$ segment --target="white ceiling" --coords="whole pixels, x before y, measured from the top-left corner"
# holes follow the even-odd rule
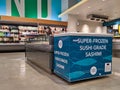
[[[78,18],[83,20],[87,20],[87,15],[92,14],[104,15],[109,16],[110,21],[111,20],[115,19],[120,18],[120,0],[88,0],[88,1],[84,3],[81,5],[80,5],[75,8],[74,8],[68,12],[64,14],[73,14],[78,15]]]

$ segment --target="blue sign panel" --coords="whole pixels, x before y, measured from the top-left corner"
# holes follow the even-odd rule
[[[112,37],[92,36],[58,36],[54,38],[54,73],[58,75],[68,81],[71,82],[77,81],[90,78],[94,78],[99,76],[103,76],[109,74],[111,74],[112,68]]]
[[[58,16],[61,12],[62,1],[60,0],[21,0],[21,2],[19,3],[20,0],[0,0],[0,15],[16,16],[19,17],[34,18],[40,18],[54,20],[61,21],[60,17],[59,19]],[[28,6],[33,5],[30,7]],[[45,5],[42,5],[43,4]],[[23,8],[24,7],[26,8]]]
[[[0,0],[0,15],[6,15],[6,0]]]
[[[61,0],[57,0],[56,2],[56,0],[52,0],[51,2],[52,6],[51,5],[52,8],[51,9],[52,13],[51,11],[51,16],[52,20],[57,20],[61,21],[61,20],[58,16],[61,12],[61,7],[62,9],[61,5],[62,7],[61,3],[62,5],[61,1],[62,2]]]

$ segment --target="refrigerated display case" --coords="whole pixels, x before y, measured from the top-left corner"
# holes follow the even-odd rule
[[[28,63],[34,67],[34,66],[40,68],[41,68],[50,73],[52,73],[53,67],[52,68],[53,62],[53,36],[49,36],[49,37],[45,35],[43,38],[43,36],[39,36],[37,40],[31,40],[26,42],[26,51],[25,53],[27,54],[25,54],[27,62]]]
[[[46,34],[46,32],[45,28],[41,28],[42,26],[45,27],[53,26],[54,27],[67,27],[67,22],[63,22],[50,20],[38,19],[26,18],[20,17],[4,16],[0,16],[0,49],[1,47],[0,51],[19,51],[21,47],[22,52],[23,51],[25,51],[25,42],[31,40],[36,40],[39,36],[41,40],[42,39],[47,39],[45,38],[44,38]],[[16,46],[16,49],[14,47]],[[12,48],[7,48],[10,47]],[[5,48],[4,46],[5,44]],[[18,47],[19,46],[19,49]],[[18,50],[17,49],[18,48]]]

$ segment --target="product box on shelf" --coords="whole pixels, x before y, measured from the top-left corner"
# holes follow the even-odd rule
[[[17,27],[18,26],[8,25],[0,25],[0,43],[17,43],[20,41],[18,39],[20,38],[18,37],[19,35],[19,31]],[[13,39],[16,38],[15,40]]]
[[[61,77],[62,78],[68,81],[68,82],[72,82],[87,79],[94,78],[104,76],[110,74],[111,74],[112,70],[112,36],[110,35],[88,34],[75,34],[71,33],[73,34],[62,34],[54,36],[54,73]]]

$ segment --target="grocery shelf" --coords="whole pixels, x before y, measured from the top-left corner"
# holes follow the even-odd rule
[[[44,38],[44,35],[45,37],[47,33],[44,33],[47,31],[48,27],[54,27],[56,32],[56,30],[61,31],[63,30],[61,29],[63,29],[67,30],[65,29],[67,26],[67,22],[55,21],[51,20],[39,19],[25,18],[21,17],[5,16],[0,16],[0,47],[1,51],[7,51],[7,48],[9,52],[9,50],[13,50],[13,51],[18,49],[19,51],[20,49],[20,47],[22,51],[23,49],[24,44],[21,46],[20,42],[25,42],[29,40],[33,40],[37,38],[41,39],[40,40]],[[42,25],[42,29],[40,28]],[[6,46],[3,48],[1,47]],[[11,48],[11,49],[9,48],[10,46]],[[14,48],[15,46],[15,50]],[[12,44],[13,43],[15,44]]]

